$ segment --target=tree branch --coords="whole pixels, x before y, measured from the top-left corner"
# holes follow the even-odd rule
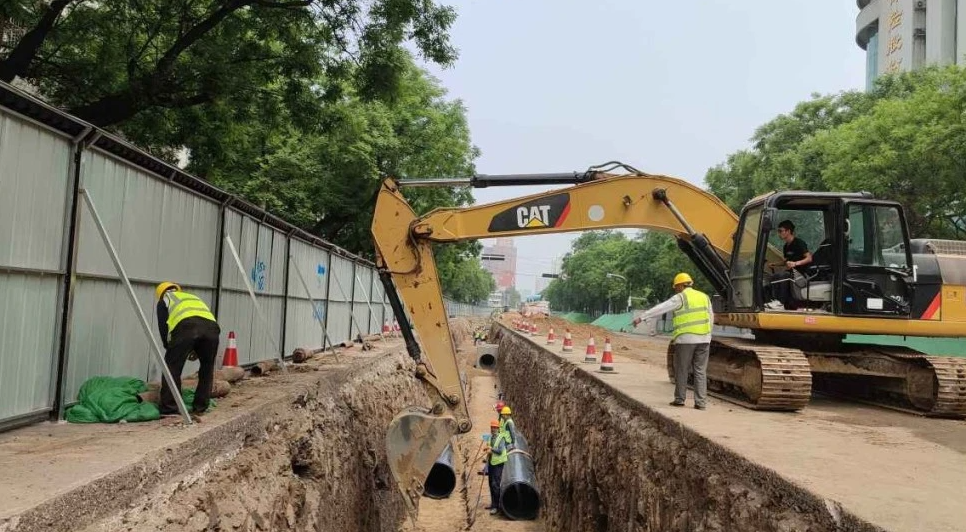
[[[6,59],[0,62],[0,80],[10,83],[18,76],[22,76],[37,55],[43,43],[61,14],[66,7],[75,0],[53,0],[35,26],[28,32],[22,38]]]

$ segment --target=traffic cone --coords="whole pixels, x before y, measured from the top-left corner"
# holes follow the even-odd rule
[[[391,335],[391,328],[390,324],[388,320],[385,320],[382,329],[382,336]]]
[[[530,332],[531,336],[534,336],[538,334],[538,332],[537,325],[534,323],[532,323],[530,328]]]
[[[588,341],[585,356],[584,363],[593,363],[597,361],[595,343],[594,337],[592,335]]]
[[[600,368],[599,371],[606,373],[615,373],[614,369],[611,343],[609,338],[605,338],[605,342],[602,355]]]
[[[397,320],[395,318],[393,321],[393,337],[397,337],[401,335],[401,330]]]
[[[563,345],[562,350],[565,352],[573,352],[573,343],[571,335],[569,328],[565,330],[565,335],[563,341]]]
[[[555,338],[554,331],[552,327],[550,327],[548,333],[547,340],[547,344],[550,345],[555,343]]]
[[[234,331],[230,331],[228,335],[228,344],[224,352],[222,367],[238,367],[236,339]]]

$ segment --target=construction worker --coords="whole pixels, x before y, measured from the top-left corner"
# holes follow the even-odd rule
[[[500,429],[500,422],[497,420],[492,420],[490,424],[490,447],[487,453],[486,463],[488,464],[487,473],[489,478],[490,502],[490,506],[484,507],[490,510],[490,514],[494,515],[498,513],[500,508],[500,489],[504,465],[508,459],[508,450],[505,435]]]
[[[707,378],[707,369],[713,320],[713,313],[709,296],[693,288],[693,281],[689,274],[681,272],[674,277],[673,284],[675,294],[665,301],[637,316],[633,321],[635,327],[644,320],[673,311],[673,333],[675,380],[674,400],[670,404],[674,406],[685,406],[688,372],[694,372],[694,408],[702,410],[706,409]]]
[[[203,414],[207,409],[213,385],[214,369],[221,330],[211,310],[199,297],[181,290],[180,286],[171,282],[163,282],[156,287],[158,323],[162,343],[166,350],[165,362],[177,387],[176,393],[181,393],[181,376],[185,363],[190,357],[199,359],[198,384],[195,393],[191,414]],[[159,408],[162,416],[178,414],[178,406],[166,380],[162,379]]]
[[[500,426],[500,431],[504,434],[510,450],[515,449],[513,434],[512,430],[515,430],[515,425],[511,417],[512,411],[509,406],[503,406],[500,410],[499,422]]]

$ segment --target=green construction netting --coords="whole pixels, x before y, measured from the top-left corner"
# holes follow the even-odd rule
[[[866,343],[879,345],[900,346],[908,347],[930,355],[941,355],[966,357],[966,338],[929,338],[875,335],[847,335],[845,342],[850,343]]]
[[[158,405],[148,402],[139,402],[137,394],[148,391],[147,385],[143,380],[131,377],[115,377],[98,376],[87,379],[81,387],[78,396],[79,403],[66,410],[66,420],[75,423],[115,423],[122,420],[132,422],[156,420],[160,418]],[[194,398],[194,388],[183,388],[181,395],[186,405],[191,405]],[[211,399],[208,406],[214,406],[215,402]]]
[[[569,321],[573,323],[590,323],[595,320],[593,317],[587,314],[575,312],[570,312],[557,315],[556,316],[562,319]]]
[[[618,331],[622,329],[625,331],[630,331],[633,329],[632,324],[634,317],[634,313],[613,314],[603,314],[591,323],[593,325],[614,331]]]

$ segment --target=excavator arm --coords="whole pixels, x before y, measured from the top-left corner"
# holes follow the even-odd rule
[[[433,403],[433,408],[411,407],[395,416],[387,432],[387,453],[391,470],[412,514],[430,470],[454,434],[470,432],[472,426],[432,250],[432,244],[478,239],[618,228],[641,228],[675,234],[680,248],[690,257],[721,294],[731,293],[727,267],[739,218],[721,200],[685,181],[661,175],[649,175],[619,164],[630,172],[615,174],[592,170],[583,173],[485,176],[463,180],[401,181],[386,178],[378,192],[372,227],[380,276],[398,320],[410,355],[417,361],[416,375],[424,381]],[[573,183],[573,186],[494,203],[461,208],[441,208],[418,218],[402,194],[401,186],[470,186],[474,187]],[[696,232],[691,221],[703,230]]]

